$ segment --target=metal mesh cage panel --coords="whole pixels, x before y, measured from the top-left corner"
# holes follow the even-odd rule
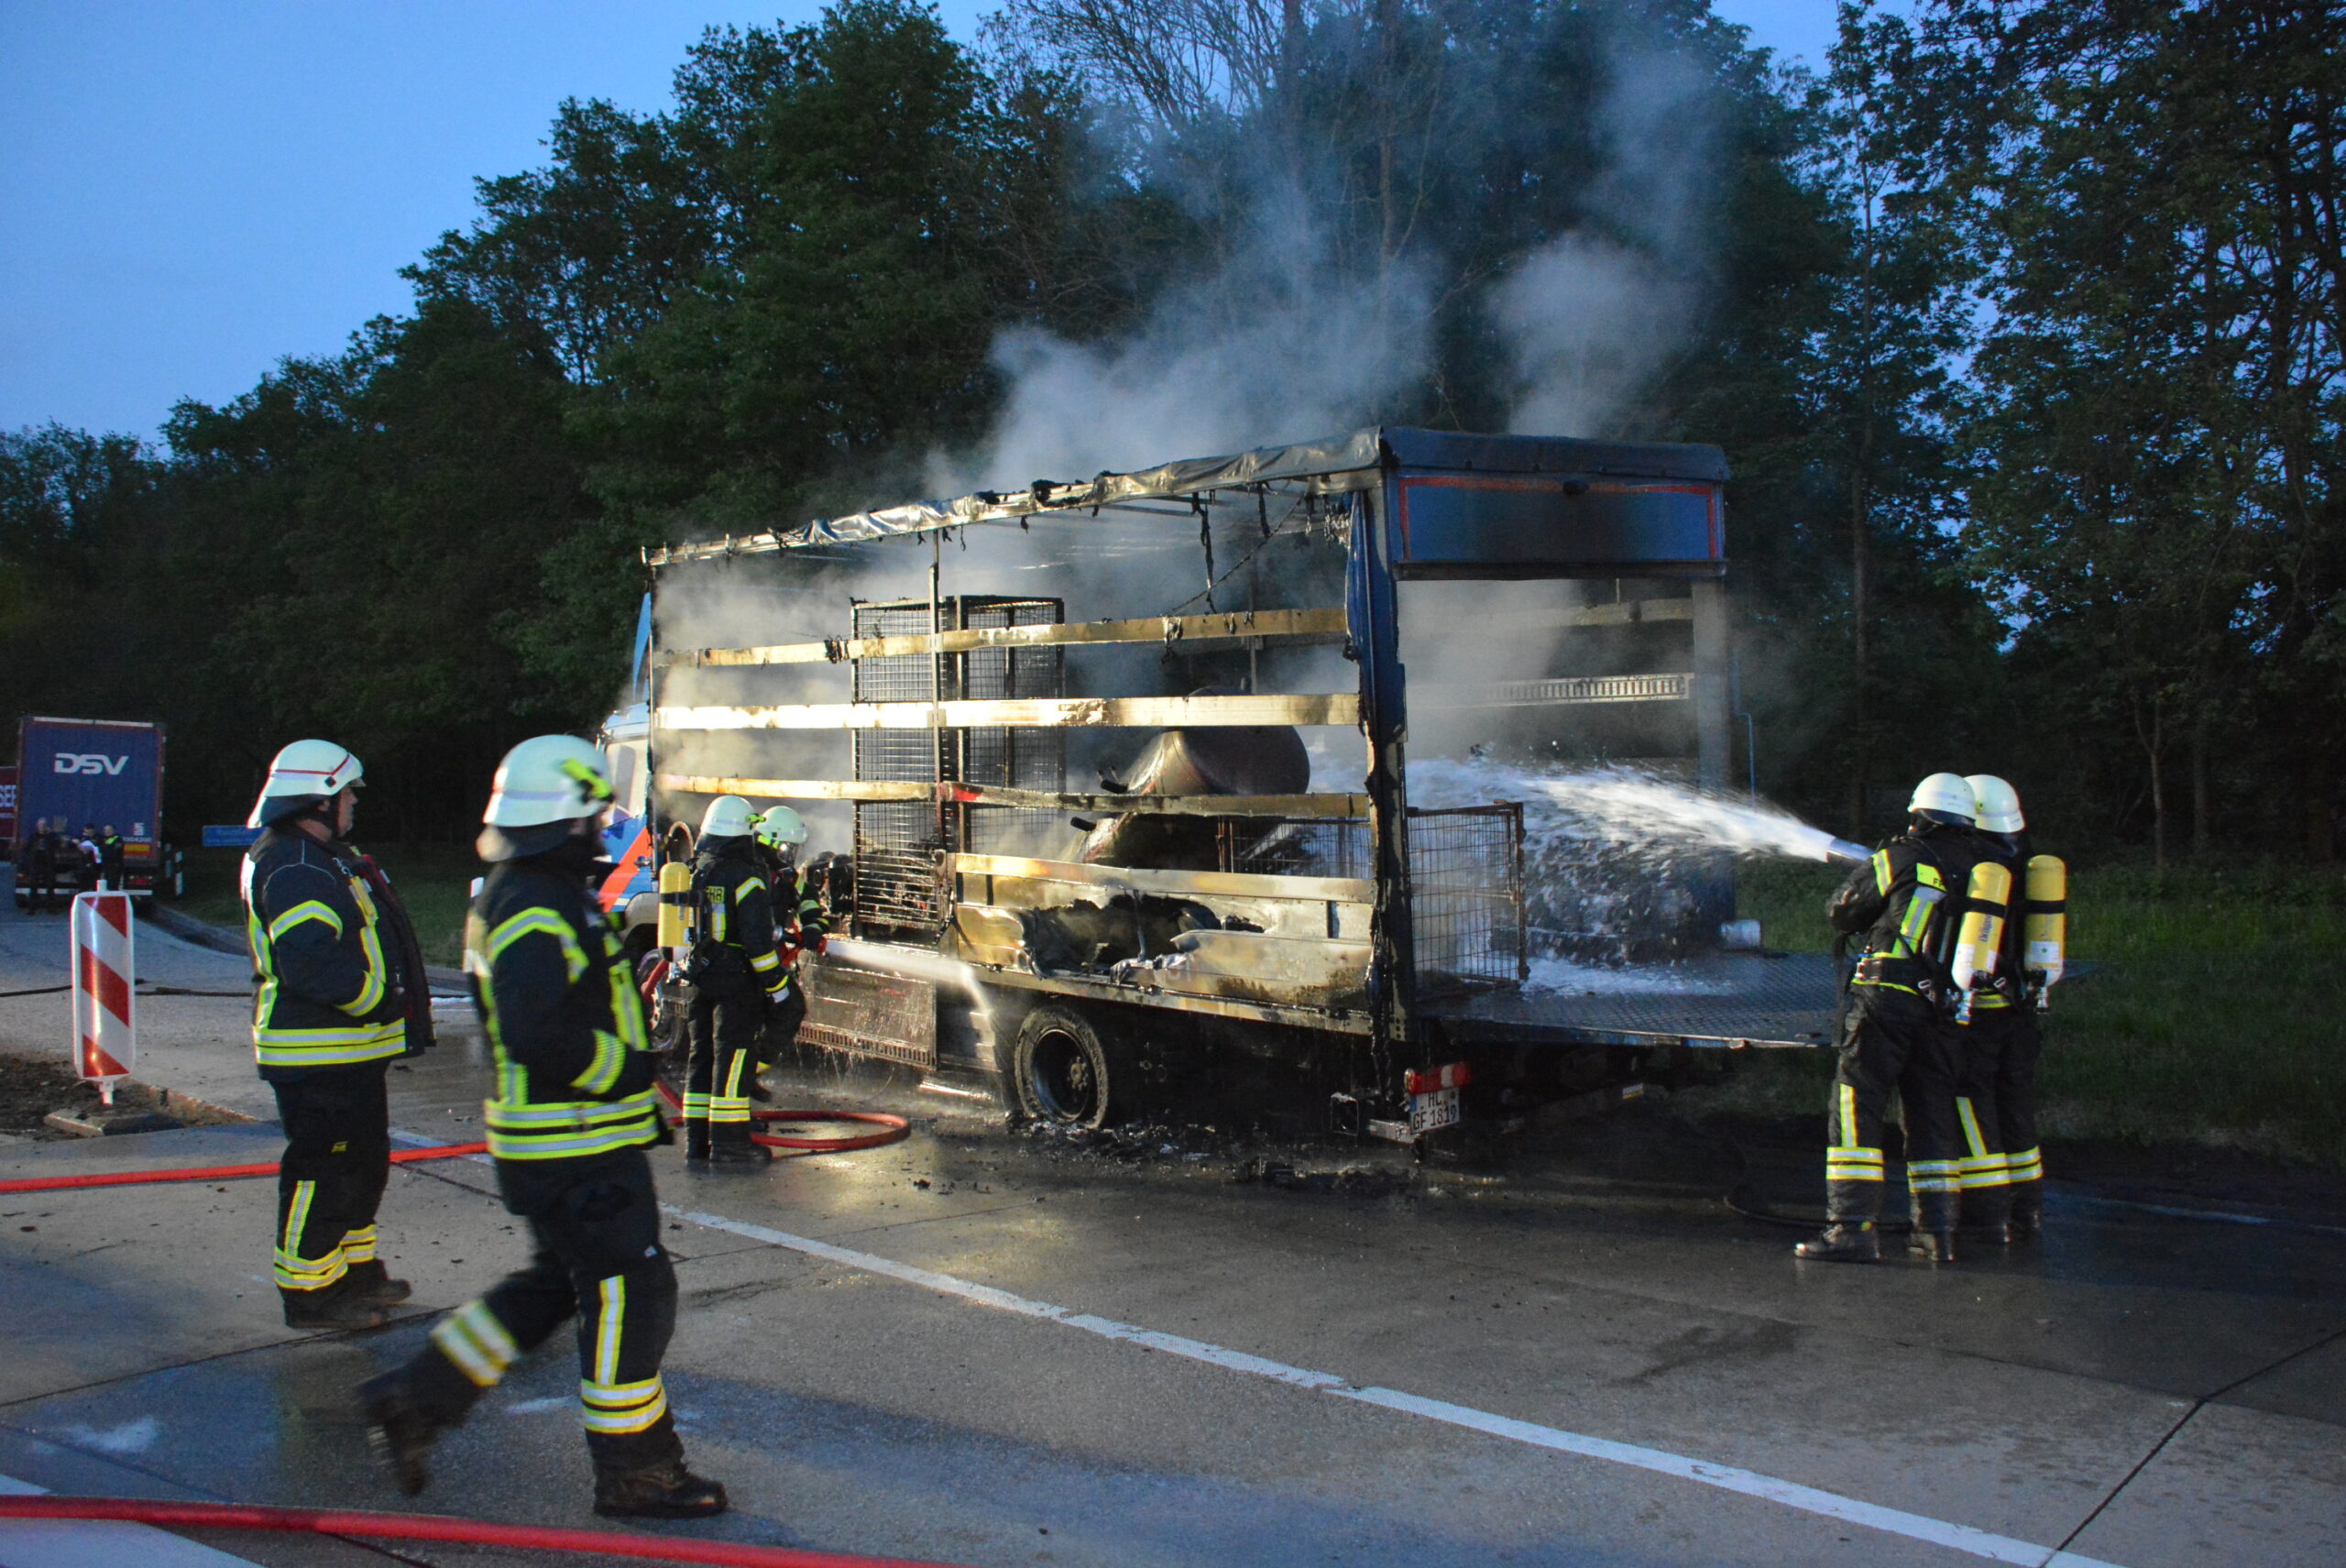
[[[992,848],[1014,842],[1035,817],[1055,822],[1054,815],[998,807],[942,807],[921,802],[861,803],[855,807],[856,917],[863,927],[933,930],[942,926],[948,913],[937,892],[937,866],[943,856],[964,848]],[[944,781],[1055,791],[1064,786],[1064,741],[1057,730],[988,727],[959,730],[861,729],[853,735],[853,773],[857,780],[929,783]],[[852,692],[857,702],[987,700],[1061,696],[1063,686],[1062,649],[984,649],[959,654],[873,657],[855,661]],[[1058,623],[1063,610],[1058,600],[957,597],[938,602],[907,601],[858,605],[853,635],[861,638]]]
[[[1528,975],[1522,881],[1522,806],[1511,803],[1454,809],[1409,810],[1410,910],[1417,969],[1421,982],[1518,982]]]

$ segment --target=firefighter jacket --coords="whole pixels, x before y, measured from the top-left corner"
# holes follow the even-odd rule
[[[263,1079],[280,1080],[320,1069],[353,1065],[400,1056],[405,1048],[404,992],[410,981],[389,955],[379,934],[378,907],[346,846],[315,839],[298,830],[265,830],[247,852],[241,872],[248,939],[258,983],[254,1010],[254,1047]]]
[[[1951,984],[1949,964],[1973,866],[1983,855],[1973,833],[1964,828],[1936,826],[1894,838],[1854,872],[1826,905],[1826,918],[1836,931],[1862,938],[1853,986],[1881,992],[1910,993],[1935,1003],[1947,998]]]
[[[586,896],[585,861],[565,848],[503,862],[492,869],[467,918],[466,964],[492,1056],[494,1092],[484,1107],[489,1153],[499,1161],[548,1161],[601,1155],[658,1142],[661,1135],[648,1029],[631,967],[613,927]]]
[[[705,840],[693,860],[691,899],[698,912],[698,926],[683,978],[714,996],[761,990],[777,1000],[787,994],[792,975],[782,960],[773,891],[753,840],[744,837]]]

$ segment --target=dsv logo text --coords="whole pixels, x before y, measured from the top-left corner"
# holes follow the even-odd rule
[[[103,754],[93,753],[76,754],[60,753],[53,758],[53,772],[59,774],[93,774],[118,775],[126,764],[127,755],[110,758]]]

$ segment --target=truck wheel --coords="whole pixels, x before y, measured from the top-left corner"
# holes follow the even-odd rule
[[[1092,1025],[1073,1010],[1047,1004],[1029,1013],[1021,1025],[1014,1048],[1011,1077],[1019,1110],[1035,1122],[1069,1129],[1097,1130],[1111,1124],[1124,1110],[1134,1084],[1125,1055],[1104,1043]]]

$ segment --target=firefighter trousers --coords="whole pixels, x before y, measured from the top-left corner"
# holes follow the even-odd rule
[[[288,1146],[280,1165],[274,1277],[281,1293],[290,1298],[334,1287],[345,1277],[352,1265],[373,1261],[377,1255],[376,1214],[388,1180],[389,1146],[386,1091],[386,1061],[320,1069],[272,1083]]]
[[[703,986],[696,991],[686,1015],[690,1045],[684,1107],[688,1157],[703,1157],[713,1145],[747,1145],[751,1135],[751,1082],[760,1069],[759,1047],[772,1003],[750,981],[742,981],[723,987]]]
[[[2043,1040],[2035,1009],[2025,1005],[1975,1009],[1966,1029],[1964,1075],[1957,1103],[1966,1146],[1963,1179],[1963,1218],[1968,1223],[1993,1224],[2008,1222],[2017,1208],[2030,1215],[2040,1212],[2043,1169],[2036,1119],[2035,1074]]]
[[[660,1366],[674,1326],[677,1288],[673,1266],[661,1242],[661,1220],[649,1162],[640,1148],[576,1159],[498,1162],[508,1207],[528,1223],[533,1252],[528,1264],[442,1321],[401,1374],[416,1403],[439,1428],[454,1427],[518,1360],[575,1318],[582,1411],[587,1444],[598,1475],[619,1475],[680,1459],[683,1452],[664,1391]]]
[[[1903,1107],[1909,1185],[1917,1229],[1946,1232],[1956,1226],[1961,1172],[1956,1100],[1961,1059],[1954,1028],[1928,1001],[1908,992],[1860,986],[1841,1041],[1828,1110],[1827,1210],[1831,1223],[1870,1225],[1880,1218],[1885,1169],[1882,1131],[1893,1093]]]
[[[762,1069],[783,1058],[792,1048],[807,1010],[805,999],[798,984],[794,981],[781,999],[771,1007],[763,1026],[758,1049],[758,1067]]]

